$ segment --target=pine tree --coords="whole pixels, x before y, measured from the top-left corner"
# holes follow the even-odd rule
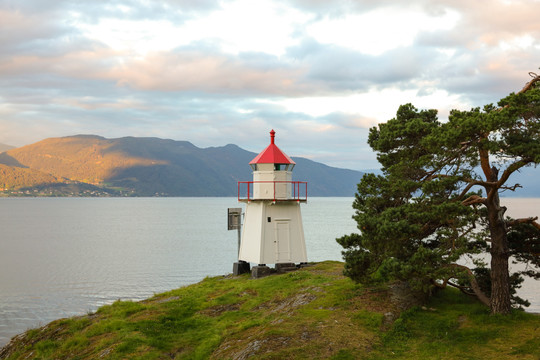
[[[512,174],[527,166],[535,166],[540,163],[540,76],[532,73],[533,78],[520,92],[511,94],[500,101],[497,106],[490,105],[465,111],[452,110],[447,122],[438,121],[436,110],[418,110],[412,104],[401,105],[394,118],[371,129],[368,140],[381,165],[382,175],[366,174],[359,184],[353,207],[360,234],[347,235],[336,240],[344,247],[345,274],[358,281],[371,281],[375,276],[407,280],[414,286],[428,292],[434,287],[454,286],[476,297],[491,308],[492,313],[505,314],[511,311],[512,305],[528,305],[515,295],[515,289],[522,281],[523,274],[540,279],[540,226],[536,217],[512,219],[505,216],[506,208],[500,205],[499,194],[504,191],[513,191],[520,185],[512,183]],[[511,257],[517,261],[531,265],[528,270],[509,275],[509,261]],[[490,266],[481,259],[487,251],[491,256]],[[465,266],[464,258],[470,258],[475,266]]]

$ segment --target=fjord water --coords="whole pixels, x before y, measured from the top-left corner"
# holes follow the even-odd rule
[[[95,311],[99,306],[120,299],[140,300],[162,292],[200,281],[206,276],[224,275],[232,272],[232,265],[237,259],[238,244],[237,230],[227,231],[227,207],[244,207],[234,198],[1,198],[0,203],[0,347],[14,335],[56,319]],[[302,208],[309,261],[340,259],[340,248],[334,238],[356,230],[352,218],[352,198],[311,198]]]
[[[43,325],[58,318],[84,314],[119,299],[141,300],[152,295],[199,281],[205,277],[229,274],[237,257],[237,231],[227,231],[227,207],[244,207],[234,198],[1,198],[0,203],[0,346],[6,344],[12,336],[28,329]],[[352,198],[310,198],[302,208],[303,220],[309,261],[341,260],[341,249],[334,238],[357,231],[353,219]],[[503,203],[509,207],[508,215],[516,217],[540,215],[540,199],[502,199]],[[528,311],[540,312],[540,291],[538,282],[528,281],[520,293],[533,303]]]

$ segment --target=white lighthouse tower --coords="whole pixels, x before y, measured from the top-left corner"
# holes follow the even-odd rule
[[[238,261],[257,264],[252,270],[252,276],[257,277],[267,274],[270,270],[265,264],[276,264],[276,270],[294,267],[296,263],[307,263],[307,258],[300,204],[307,201],[307,182],[292,181],[292,170],[296,163],[275,145],[275,133],[273,129],[270,133],[270,145],[250,162],[253,172],[253,182],[238,182],[238,200],[246,203],[245,216],[242,230]],[[245,195],[241,195],[241,191],[245,191]]]

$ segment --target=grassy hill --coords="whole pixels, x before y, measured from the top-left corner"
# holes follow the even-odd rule
[[[253,280],[246,275],[208,278],[197,284],[160,294],[141,302],[119,301],[84,316],[58,320],[38,329],[33,329],[13,339],[0,353],[2,359],[237,359],[515,359],[538,359],[540,355],[540,316],[517,311],[509,316],[491,316],[487,308],[462,294],[449,290],[441,291],[424,306],[415,306],[405,310],[408,299],[395,290],[400,287],[383,285],[371,287],[356,284],[342,275],[343,263],[325,262],[289,273]]]
[[[0,163],[18,170],[25,168],[54,177],[59,182],[66,180],[85,183],[114,190],[122,189],[127,193],[143,196],[163,195],[168,196],[237,196],[237,181],[252,181],[251,169],[248,164],[257,155],[231,144],[226,146],[201,149],[188,142],[153,138],[142,138],[128,137],[116,139],[109,139],[92,135],[78,135],[67,137],[46,139],[37,143],[0,153]],[[352,196],[362,173],[356,171],[334,168],[302,158],[295,158],[298,164],[294,172],[294,180],[308,181],[310,196]],[[11,177],[3,179],[9,189],[23,186]],[[36,181],[29,181],[24,186],[29,187],[36,186]]]

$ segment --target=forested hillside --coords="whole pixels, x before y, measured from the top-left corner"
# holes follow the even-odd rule
[[[0,164],[0,188],[4,189],[7,188],[19,188],[31,185],[32,186],[47,183],[55,183],[59,181],[58,179],[51,175],[35,170],[27,168],[17,167]]]
[[[237,196],[237,181],[252,181],[251,169],[248,164],[257,154],[249,152],[231,144],[221,147],[199,148],[186,141],[178,141],[155,138],[142,138],[128,137],[116,139],[109,139],[92,135],[79,135],[59,138],[51,138],[26,146],[10,150],[0,154],[0,162],[6,169],[0,181],[4,183],[4,188],[13,189],[41,186],[53,183],[79,182],[138,196]],[[308,182],[308,195],[313,196],[353,196],[362,173],[357,171],[336,168],[302,158],[293,158],[297,164],[294,170],[293,180]],[[19,175],[31,171],[33,177]]]

